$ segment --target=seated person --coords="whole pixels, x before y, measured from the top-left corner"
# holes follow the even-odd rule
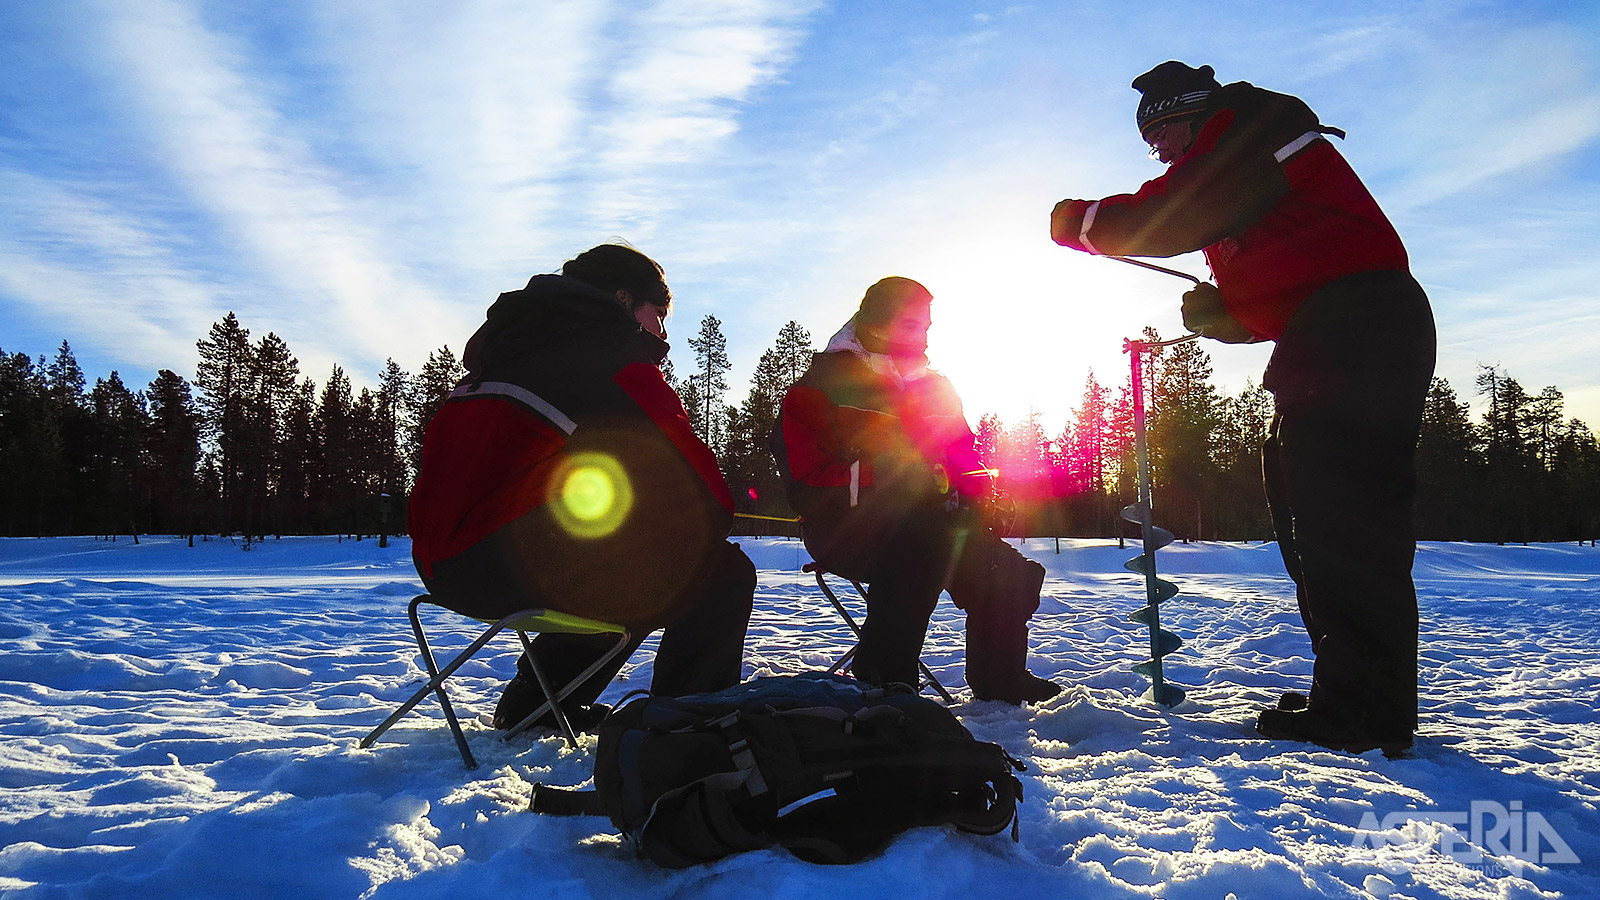
[[[534,606],[625,625],[634,645],[589,679],[562,704],[575,728],[594,724],[606,711],[594,701],[646,635],[663,628],[651,689],[666,696],[720,690],[740,682],[743,646],[755,584],[754,565],[728,537],[733,503],[712,451],[692,431],[682,403],[658,369],[668,350],[662,320],[672,301],[659,264],[627,246],[602,244],[564,264],[561,275],[535,275],[524,289],[501,294],[463,354],[467,375],[426,428],[421,467],[408,507],[414,562],[434,599],[461,613],[489,620]],[[555,686],[580,675],[613,641],[607,636],[539,634],[532,649]],[[494,712],[495,728],[512,728],[546,700],[525,658]]]
[[[926,353],[932,296],[920,283],[892,276],[869,287],[856,313],[787,393],[782,403],[780,469],[788,480],[790,504],[803,516],[806,547],[822,568],[869,584],[867,617],[851,670],[860,680],[917,684],[917,664],[930,616],[943,589],[967,615],[967,683],[976,698],[1017,704],[1054,697],[1060,687],[1027,671],[1028,619],[1037,608],[1045,570],[1005,543],[986,522],[985,510],[992,508],[993,488],[955,391],[946,378],[929,369]]]

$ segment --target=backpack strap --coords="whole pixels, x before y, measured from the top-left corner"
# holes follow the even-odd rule
[[[652,806],[649,816],[630,838],[636,851],[663,866],[680,868],[723,857],[731,853],[764,848],[772,843],[770,838],[745,826],[735,812],[735,805],[751,798],[748,788],[748,772],[724,772],[703,778],[662,794]]]
[[[761,831],[750,829],[734,810],[766,795],[766,805],[775,806],[769,787],[757,764],[742,723],[740,711],[736,709],[705,724],[686,727],[680,730],[721,731],[736,770],[712,774],[659,795],[641,825],[629,836],[637,852],[664,866],[679,868],[722,857],[731,853],[763,848],[773,843],[763,827]],[[753,816],[759,826],[765,816]]]
[[[593,790],[578,790],[535,783],[530,794],[529,810],[535,813],[558,816],[592,815],[603,816],[606,812],[597,791]]]

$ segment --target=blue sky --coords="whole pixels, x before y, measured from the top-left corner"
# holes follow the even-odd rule
[[[1221,81],[1243,80],[1300,96],[1350,137],[1341,146],[1404,237],[1440,323],[1440,372],[1467,398],[1479,363],[1500,364],[1532,393],[1551,383],[1566,392],[1568,412],[1600,428],[1600,53],[1600,6],[1566,2],[1046,3],[669,0],[659,3],[338,0],[265,4],[61,1],[0,6],[0,349],[46,355],[68,338],[91,379],[116,368],[135,387],[164,367],[192,376],[196,341],[230,309],[257,335],[278,332],[319,385],[335,362],[369,385],[387,356],[413,372],[441,344],[459,350],[495,297],[593,244],[622,237],[663,263],[678,300],[670,328],[680,369],[702,315],[721,318],[735,365],[730,400],[742,397],[756,358],[790,318],[825,342],[873,280],[892,273],[920,279],[937,294],[932,356],[963,393],[970,414],[1040,412],[1057,428],[1092,368],[1103,383],[1127,378],[1120,342],[1147,324],[1176,335],[1181,281],[1054,247],[1047,218],[1056,200],[1126,191],[1160,172],[1134,130],[1132,78],[1165,58],[1214,65]],[[1219,382],[1231,392],[1258,378],[1269,348],[1209,345]],[[1203,275],[1194,255],[1171,264]]]

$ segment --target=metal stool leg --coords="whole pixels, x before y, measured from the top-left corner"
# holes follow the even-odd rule
[[[470,752],[443,686],[444,681],[451,675],[497,633],[501,627],[492,627],[474,641],[442,670],[438,668],[422,628],[418,611],[421,604],[427,601],[427,595],[421,595],[411,602],[408,613],[419,650],[429,674],[429,681],[359,743],[362,748],[369,747],[391,727],[413,709],[431,692],[438,696],[464,761],[470,769],[478,765]]]
[[[410,617],[419,648],[436,694],[443,710],[449,727],[466,766],[470,769],[477,768],[477,763],[469,748],[444,686],[443,681],[420,623],[417,600],[413,600],[410,609]]]
[[[858,648],[862,633],[860,626],[827,583],[825,577],[826,571],[814,563],[810,566],[819,587],[839,615],[843,618],[857,639],[857,645],[851,648],[831,665],[827,671],[831,674],[841,671],[852,661]],[[919,657],[917,663],[919,671],[927,680],[927,685],[932,687],[947,705],[954,703],[954,698]],[[848,579],[865,602],[868,595],[868,588],[856,579]]]
[[[517,631],[524,649],[525,654],[543,694],[547,699],[545,706],[549,707],[558,724],[560,731],[567,739],[570,747],[577,749],[578,743],[574,731],[560,702],[551,702],[549,698],[557,698],[557,693],[552,687],[543,667],[535,655],[532,643],[525,632]]]
[[[530,726],[547,708],[554,707],[558,725],[571,746],[578,747],[576,735],[559,702],[628,647],[631,638],[627,630],[615,625],[541,609],[512,613],[494,622],[446,665],[439,668],[420,620],[419,609],[425,602],[434,605],[429,595],[424,594],[413,599],[407,611],[419,651],[428,674],[427,682],[359,742],[359,747],[368,748],[431,693],[437,697],[464,763],[471,769],[478,765],[469,748],[463,731],[444,687],[444,682],[498,634],[508,628],[516,631],[532,662],[536,678],[550,700],[503,735],[501,739],[507,739]],[[547,675],[531,654],[531,644],[524,629],[515,626],[529,627],[529,616],[538,619],[538,624],[552,626],[551,631],[574,633],[610,633],[618,635],[617,642],[585,671],[557,691],[552,692]]]
[[[629,632],[621,631],[616,643],[604,654],[558,691],[552,691],[544,674],[530,653],[530,662],[535,662],[535,674],[547,698],[543,704],[503,734],[500,740],[508,740],[529,727],[549,709],[553,709],[565,735],[575,748],[578,742],[560,706],[560,701],[564,699],[613,659],[628,646],[631,636]],[[530,645],[524,634],[525,647]]]

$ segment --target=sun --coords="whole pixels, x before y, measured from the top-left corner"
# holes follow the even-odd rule
[[[935,295],[929,354],[934,367],[949,376],[962,397],[969,421],[991,412],[1012,423],[1037,412],[1048,434],[1059,433],[1071,410],[1080,404],[1091,370],[1098,383],[1115,389],[1129,380],[1128,359],[1122,351],[1124,338],[1137,337],[1148,324],[1173,337],[1183,332],[1179,314],[1180,296],[1190,283],[1055,246],[1046,239],[1012,243],[1005,234],[991,230],[981,244],[960,255],[928,256],[918,277]]]

